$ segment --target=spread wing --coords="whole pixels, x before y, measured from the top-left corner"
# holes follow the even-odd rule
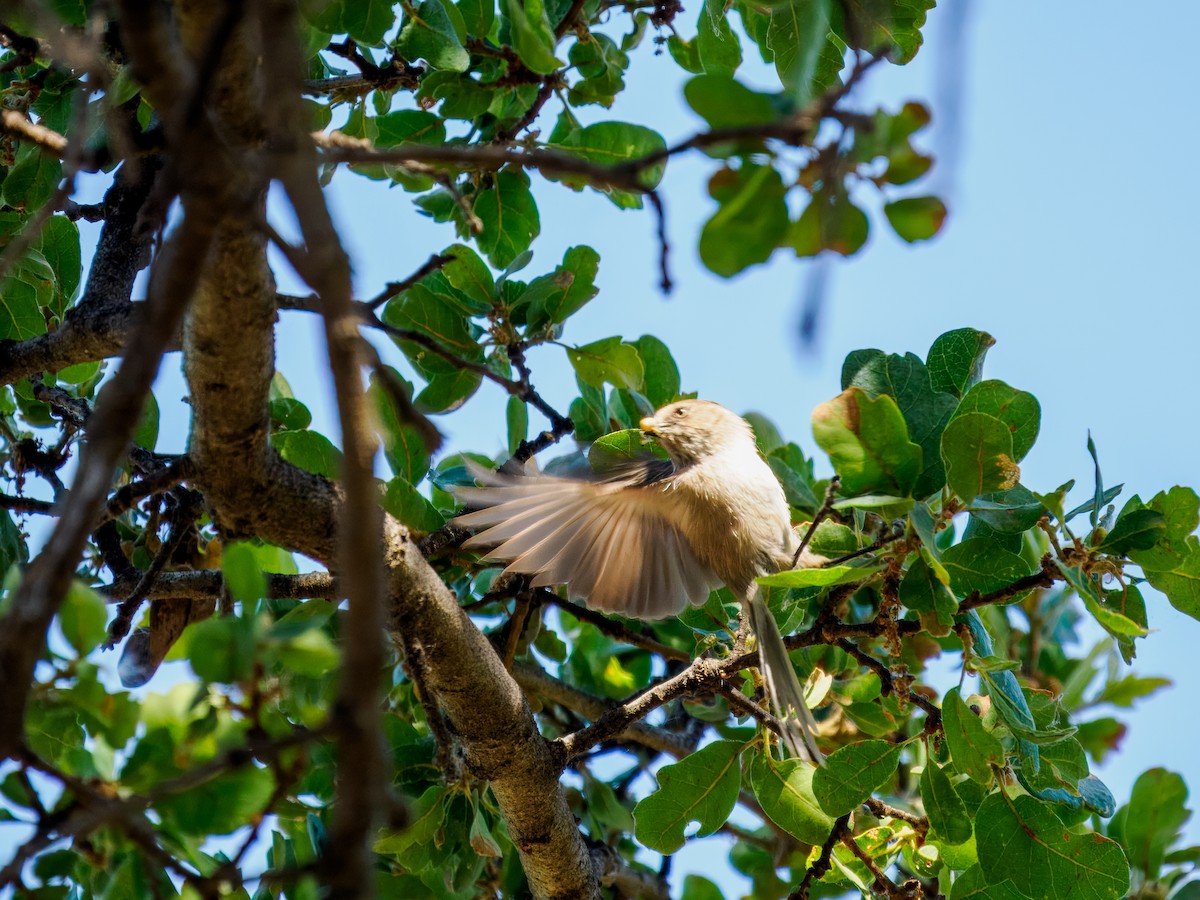
[[[512,476],[472,468],[481,487],[456,489],[456,497],[474,510],[456,518],[457,525],[480,531],[463,546],[488,549],[488,557],[509,562],[506,571],[533,575],[533,586],[567,584],[571,597],[585,600],[590,607],[641,619],[655,619],[677,614],[689,602],[701,605],[720,580],[697,560],[686,539],[666,514],[671,501],[660,481],[671,473],[670,463],[655,460],[621,470],[600,483],[544,475]]]

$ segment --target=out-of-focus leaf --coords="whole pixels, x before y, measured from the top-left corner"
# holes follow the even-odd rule
[[[916,197],[889,202],[884,207],[885,214],[894,231],[904,240],[911,243],[930,239],[940,231],[947,214],[945,204],[937,197]]]
[[[336,478],[340,465],[341,453],[325,436],[310,430],[280,431],[270,436],[270,443],[283,459],[301,468],[330,479]]]
[[[700,258],[711,271],[724,277],[730,277],[750,266],[765,261],[777,247],[788,227],[788,216],[785,200],[785,188],[778,172],[770,165],[745,164],[739,169],[721,169],[713,176],[709,184],[709,193],[720,204],[718,209],[703,227],[699,241]]]

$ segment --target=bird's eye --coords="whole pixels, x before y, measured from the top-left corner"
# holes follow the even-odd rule
[[[676,417],[683,417],[687,415],[687,409],[683,407],[680,407],[675,410]]]

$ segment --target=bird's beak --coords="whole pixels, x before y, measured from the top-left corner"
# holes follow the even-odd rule
[[[656,435],[659,433],[657,428],[655,419],[652,417],[645,417],[640,420],[639,426],[642,432],[649,435]]]

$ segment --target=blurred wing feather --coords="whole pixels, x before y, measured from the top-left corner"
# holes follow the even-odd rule
[[[668,516],[669,499],[655,483],[665,472],[661,468],[651,473],[641,469],[599,483],[540,475],[517,477],[472,468],[482,486],[458,488],[454,494],[472,511],[455,518],[455,523],[479,532],[463,545],[468,549],[485,549],[489,558],[509,562],[506,571],[532,575],[534,586],[566,584],[572,597],[584,599],[590,607],[640,618],[660,618],[678,613],[687,603],[702,604],[719,581],[696,557],[683,534]]]

